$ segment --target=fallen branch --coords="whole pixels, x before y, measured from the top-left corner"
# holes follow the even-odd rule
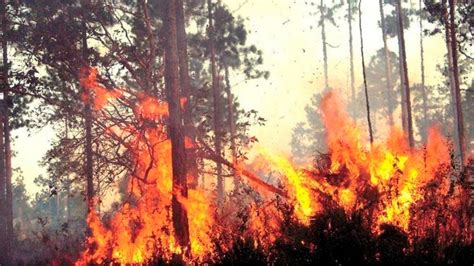
[[[222,164],[234,170],[241,176],[245,176],[248,180],[273,193],[277,194],[286,198],[288,197],[285,191],[272,185],[265,182],[257,175],[241,167],[242,166],[235,165],[224,158],[216,154],[208,145],[201,141],[202,145],[208,152],[199,154],[202,158],[211,160]]]

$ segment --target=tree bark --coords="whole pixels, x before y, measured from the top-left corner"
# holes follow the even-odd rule
[[[215,36],[213,22],[213,14],[212,1],[208,0],[207,3],[208,7],[209,33],[209,45],[211,64],[212,86],[214,106],[214,130],[215,136],[214,140],[215,152],[220,156],[222,156],[221,145],[221,134],[222,128],[221,109],[221,95],[219,87],[219,82],[217,74],[216,58],[215,51]],[[222,165],[220,162],[216,162],[217,182],[217,197],[218,205],[221,206],[223,202],[224,198],[224,182],[222,174]]]
[[[324,72],[325,88],[323,89],[327,90],[329,89],[328,78],[328,65],[327,50],[327,46],[325,28],[325,15],[323,3],[323,0],[321,0],[319,8],[320,9],[321,21],[321,33],[323,50],[323,54]]]
[[[406,59],[406,53],[404,36],[403,21],[401,2],[401,0],[396,0],[396,8],[398,27],[399,58],[400,70],[400,77],[402,88],[402,97],[401,101],[402,111],[402,123],[404,131],[407,137],[408,142],[410,147],[414,147],[413,129],[412,122],[411,106],[410,93],[407,64]]]
[[[355,104],[355,87],[354,68],[353,47],[352,23],[352,5],[351,0],[347,0],[348,6],[348,16],[349,36],[349,41],[350,61],[350,68],[351,88],[351,95],[352,103]]]
[[[228,120],[230,131],[230,145],[232,156],[232,161],[233,165],[238,165],[237,155],[237,151],[235,142],[236,134],[236,128],[234,118],[234,109],[233,111],[234,104],[233,95],[231,91],[231,88],[229,74],[229,69],[227,65],[225,65],[225,73],[226,91],[228,102]],[[240,178],[237,172],[235,171],[233,172],[234,180],[234,191],[239,191],[240,185]]]
[[[177,31],[177,40],[178,54],[180,77],[181,92],[186,101],[184,105],[184,120],[185,134],[194,144],[196,140],[195,137],[196,132],[193,120],[193,116],[192,89],[189,76],[189,67],[187,51],[187,41],[185,25],[185,17],[183,5],[183,0],[176,0],[177,7],[176,9]],[[188,181],[189,187],[194,188],[198,187],[198,170],[194,147],[187,149],[187,165]]]
[[[11,161],[12,157],[11,144],[11,140],[9,120],[9,107],[7,106],[5,110],[4,124],[4,128],[5,146],[5,166],[6,176],[5,174],[6,182],[6,218],[7,240],[8,252],[11,253],[14,246],[12,246],[13,236],[13,205],[12,182],[12,165]],[[6,91],[5,98],[7,103],[10,102],[9,97]],[[8,89],[8,81],[6,85]]]
[[[6,229],[6,199],[5,166],[5,156],[4,149],[5,151],[4,138],[4,130],[2,121],[4,120],[3,112],[0,112],[0,239],[6,239],[7,230]],[[7,253],[0,252],[0,264],[7,264]],[[0,241],[0,250],[6,250],[6,241]],[[5,103],[4,98],[0,100],[0,108],[4,108]],[[5,90],[2,87],[2,96],[4,97]],[[3,76],[5,71],[2,71]]]
[[[146,29],[148,36],[148,41],[149,57],[144,63],[145,67],[142,68],[145,76],[144,81],[144,88],[146,92],[154,88],[154,82],[153,78],[155,70],[153,66],[156,61],[156,52],[157,48],[156,45],[156,41],[153,34],[153,30],[151,24],[151,20],[148,7],[148,0],[141,0],[139,5],[137,6],[138,12],[143,12],[143,17]]]
[[[423,0],[419,0],[419,10],[420,14],[419,18],[420,36],[420,58],[421,80],[421,90],[422,98],[423,118],[423,122],[425,131],[426,131],[428,125],[427,104],[427,100],[428,102],[425,84],[425,75],[424,54],[423,32],[423,20],[422,16],[423,12],[422,5]],[[422,132],[421,133],[421,134],[423,142],[427,141],[426,140],[427,132]]]
[[[387,35],[385,30],[386,28],[384,11],[383,0],[379,0],[379,8],[381,20],[381,25],[383,41],[384,49],[385,70],[386,74],[386,82],[387,98],[388,120],[391,127],[394,123],[393,118],[393,114],[394,108],[392,92],[393,88],[392,86],[391,67],[391,62],[387,42]]]
[[[66,195],[65,200],[66,214],[66,222],[69,223],[70,217],[70,191],[71,183],[69,174],[67,174],[66,179]],[[69,133],[68,118],[66,115],[65,120],[65,138],[68,142],[69,140]]]
[[[92,137],[92,114],[89,91],[85,88],[83,88],[86,95],[85,99],[86,98],[83,112],[84,116],[85,138],[85,166],[86,184],[87,206],[87,215],[93,210],[94,206],[94,198],[93,175],[93,160]],[[84,0],[82,3],[83,12],[82,21],[82,53],[83,61],[88,64],[88,56],[87,27],[85,15],[85,9],[87,0]],[[89,67],[88,65],[85,67]]]
[[[451,63],[450,70],[452,77],[453,84],[451,84],[453,101],[454,111],[454,119],[456,131],[456,145],[458,150],[457,152],[459,156],[461,163],[461,171],[466,162],[465,149],[464,122],[460,89],[459,76],[458,57],[458,53],[456,31],[455,12],[456,4],[456,0],[449,0],[449,24],[447,20],[446,22],[449,27],[449,34],[448,38],[450,38],[449,44],[451,47]]]
[[[3,149],[1,149],[0,153],[2,153],[2,162],[4,170],[2,170],[2,175],[4,175],[4,184],[5,194],[3,203],[4,229],[5,227],[4,236],[5,247],[4,252],[6,261],[5,265],[10,265],[13,245],[12,246],[13,234],[13,212],[12,185],[11,144],[9,117],[9,105],[10,101],[8,92],[9,86],[9,73],[8,50],[7,27],[8,21],[7,8],[7,4],[5,0],[2,0],[1,14],[2,18],[2,32],[3,72],[3,107],[3,123],[2,134],[4,139],[2,139]]]
[[[455,106],[456,108],[454,117],[456,122],[456,126],[458,139],[458,144],[459,154],[461,161],[463,167],[466,162],[466,140],[464,136],[464,117],[462,107],[461,90],[459,84],[459,74],[458,57],[458,53],[456,33],[456,23],[455,18],[456,0],[449,0],[449,13],[451,41],[451,46],[453,61],[453,65],[452,69],[454,84],[454,92]]]
[[[180,100],[181,95],[180,90],[179,63],[178,55],[177,38],[176,0],[168,0],[164,21],[164,25],[166,33],[165,50],[165,84],[168,104],[169,116],[168,130],[172,148],[172,170],[173,174],[172,195],[172,217],[175,236],[179,245],[185,250],[189,250],[189,232],[187,212],[179,201],[180,196],[185,198],[188,196],[186,170],[186,156]]]
[[[359,15],[359,28],[361,45],[360,46],[361,51],[362,67],[363,74],[364,88],[366,103],[367,118],[369,134],[370,143],[372,144],[373,142],[373,136],[372,125],[370,115],[370,105],[369,101],[367,83],[365,67],[364,50],[363,38],[362,21],[361,6],[362,0],[359,0],[359,11],[358,9]]]

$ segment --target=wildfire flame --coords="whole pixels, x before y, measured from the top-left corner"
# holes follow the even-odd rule
[[[130,124],[122,127],[115,127],[107,132],[116,136],[133,136],[127,139],[125,145],[132,156],[135,167],[128,179],[127,197],[119,210],[115,213],[110,222],[106,224],[99,219],[98,214],[92,211],[87,220],[92,235],[87,240],[87,249],[76,264],[81,265],[93,262],[101,264],[110,261],[121,263],[144,263],[151,259],[158,254],[169,259],[174,254],[184,253],[174,239],[171,217],[172,181],[171,142],[166,135],[163,123],[159,123],[167,113],[167,104],[152,97],[140,95],[140,100],[133,111],[139,123],[134,126]],[[213,206],[209,203],[208,196],[203,189],[189,189],[188,198],[178,197],[188,213],[190,236],[190,248],[194,259],[198,259],[213,249],[213,244],[210,239],[210,228],[213,223]],[[86,89],[94,91],[97,97],[97,88],[106,89],[97,84],[96,78],[97,72],[94,70],[80,82]],[[100,100],[94,99],[94,109],[99,110],[106,107],[106,103],[124,94],[107,92],[105,99],[99,95]],[[158,122],[150,125],[149,121]]]
[[[455,213],[448,214],[451,210],[459,207],[463,200],[463,190],[453,186],[450,176],[450,154],[449,143],[436,128],[430,129],[427,144],[418,148],[410,148],[402,131],[393,128],[387,139],[370,145],[363,137],[364,133],[348,115],[336,93],[330,92],[323,97],[321,104],[322,117],[326,130],[326,141],[329,153],[324,162],[309,170],[297,169],[287,157],[274,154],[259,148],[257,159],[250,167],[254,169],[277,172],[286,195],[277,197],[293,206],[293,216],[304,226],[310,225],[312,218],[334,205],[339,206],[347,212],[363,211],[367,212],[367,222],[375,235],[381,225],[387,223],[397,226],[414,236],[422,236],[429,233],[430,228],[436,228],[446,233],[446,239],[452,234],[464,234],[463,218]],[[169,259],[174,254],[180,254],[184,252],[175,242],[171,217],[172,176],[171,145],[167,137],[164,123],[145,124],[147,120],[160,121],[167,115],[167,104],[151,97],[143,95],[134,110],[139,125],[115,128],[109,132],[118,136],[126,132],[134,137],[127,139],[126,146],[132,156],[135,167],[128,177],[127,197],[108,222],[103,222],[94,211],[86,218],[92,234],[87,238],[87,247],[76,264],[115,262],[122,263],[144,263],[158,255]],[[216,209],[213,203],[214,199],[203,189],[190,189],[188,197],[178,197],[188,213],[191,244],[191,260],[198,261],[211,257],[216,247],[213,241],[219,233],[227,231],[216,220]],[[248,209],[248,225],[244,234],[253,239],[255,245],[270,246],[284,235],[279,229],[284,217],[277,207],[274,195],[265,194],[263,203],[252,203],[248,206],[240,206]],[[125,94],[116,90],[109,91],[95,82],[97,73],[94,69],[83,81],[83,86],[95,92],[94,109],[106,108],[108,102]],[[442,211],[451,219],[443,224],[436,223],[437,208],[424,209],[424,203],[433,198],[443,202]],[[217,243],[223,250],[232,243]],[[247,182],[257,190],[263,189],[253,182]]]
[[[281,173],[289,198],[294,207],[294,214],[302,224],[308,225],[313,217],[328,208],[328,201],[343,208],[347,213],[367,210],[368,222],[374,233],[378,233],[381,224],[392,224],[407,232],[411,232],[410,236],[424,237],[435,228],[445,232],[446,239],[451,235],[469,235],[466,217],[456,212],[466,199],[465,190],[459,186],[455,186],[451,177],[449,143],[434,126],[429,131],[427,144],[418,148],[409,148],[406,138],[399,129],[394,127],[386,140],[370,144],[365,141],[361,130],[345,111],[336,92],[328,92],[321,101],[321,112],[326,131],[326,141],[329,153],[327,165],[309,171],[296,169],[289,160],[265,151],[260,152],[271,169]],[[436,224],[438,212],[451,219],[443,225]],[[439,202],[442,206],[438,210],[435,206],[425,207],[430,202]],[[256,219],[255,224],[261,223],[262,219]]]

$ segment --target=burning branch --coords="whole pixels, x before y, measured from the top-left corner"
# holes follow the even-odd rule
[[[235,165],[227,160],[221,156],[217,155],[204,141],[200,141],[200,142],[206,150],[206,153],[201,153],[200,156],[207,159],[220,163],[236,171],[239,175],[247,177],[250,181],[271,192],[277,194],[286,198],[288,198],[287,193],[281,189],[269,184],[264,181],[257,175],[249,171],[238,165]]]

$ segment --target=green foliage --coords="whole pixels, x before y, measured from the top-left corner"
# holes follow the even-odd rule
[[[371,57],[369,63],[366,68],[366,72],[369,95],[370,108],[374,115],[379,112],[383,114],[383,116],[388,117],[388,108],[389,104],[395,109],[399,103],[400,87],[398,86],[399,78],[399,67],[397,54],[391,51],[388,51],[390,62],[390,67],[389,69],[391,77],[390,91],[392,102],[388,102],[389,100],[387,88],[387,81],[385,61],[385,53],[383,48],[376,51],[376,54]],[[358,89],[359,93],[357,97],[360,101],[365,103],[365,96],[362,89]],[[365,113],[359,116],[359,118],[365,118]]]
[[[387,35],[387,37],[392,38],[398,36],[398,16],[394,7],[395,7],[395,0],[385,0],[384,3],[386,6],[387,4],[391,6],[391,11],[389,14],[385,14],[385,31],[384,31]],[[404,29],[408,29],[410,26],[410,22],[411,16],[416,14],[416,12],[411,9],[402,8],[402,15],[403,25]],[[381,27],[382,26],[380,20],[379,23],[379,27]]]
[[[456,40],[457,38],[459,53],[473,61],[474,57],[472,46],[474,42],[473,28],[474,26],[474,5],[468,1],[458,1],[456,5],[455,21],[456,25]],[[446,23],[444,13],[445,15],[447,4],[443,5],[443,1],[428,0],[424,0],[424,12],[426,12],[426,19],[435,27],[432,29],[425,29],[425,35],[429,36],[439,34],[445,34]]]
[[[225,69],[228,67],[231,77],[236,76],[245,78],[239,83],[249,79],[268,78],[270,72],[260,69],[263,62],[263,53],[254,45],[247,43],[247,31],[243,18],[235,17],[223,3],[216,3],[213,7],[215,24],[215,39],[216,59],[218,68],[220,95],[221,110],[224,114],[222,123],[221,136],[225,147],[229,147],[231,141],[229,118],[229,109],[232,107],[237,134],[234,139],[237,145],[237,153],[240,158],[245,159],[247,147],[257,140],[254,136],[249,136],[249,130],[252,125],[261,125],[265,124],[265,119],[259,116],[255,110],[246,111],[241,108],[238,99],[234,97],[233,106],[229,106],[228,96],[223,90],[227,85],[225,81]],[[190,73],[193,92],[193,113],[199,136],[203,140],[210,146],[213,146],[214,137],[213,122],[214,113],[213,104],[214,99],[211,90],[211,76],[209,66],[210,53],[209,48],[209,39],[207,35],[207,5],[201,11],[194,10],[195,17],[192,17],[198,27],[195,33],[188,33],[189,47]],[[229,80],[231,88],[233,82]]]
[[[306,121],[297,124],[293,130],[291,143],[292,154],[296,162],[308,162],[320,154],[326,152],[326,140],[324,128],[321,118],[321,114],[319,108],[319,104],[323,94],[314,94],[311,99],[311,104],[305,107],[306,117]]]
[[[32,200],[26,189],[21,172],[17,170],[18,177],[13,187],[13,210],[15,238],[15,253],[16,263],[22,264],[35,263],[45,264],[54,260],[69,264],[73,263],[74,257],[78,255],[81,250],[81,244],[85,237],[85,204],[83,198],[77,189],[70,188],[67,194],[65,190],[60,190],[60,184],[40,176],[35,181],[37,185],[43,188],[41,192],[37,193]],[[66,205],[62,209],[59,204]]]

